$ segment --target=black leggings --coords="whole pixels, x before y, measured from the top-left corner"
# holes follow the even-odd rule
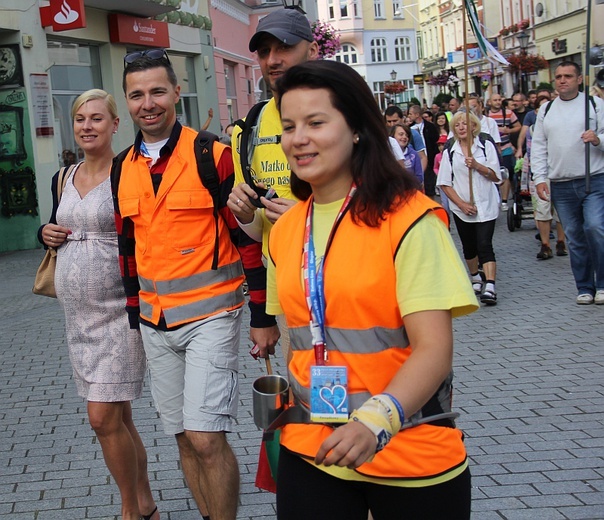
[[[320,470],[282,447],[280,451],[277,485],[277,519],[285,520],[367,520],[369,509],[376,520],[469,520],[471,511],[471,478],[469,468],[457,477],[444,483],[426,487],[414,488],[406,488],[343,480],[332,476]]]
[[[478,256],[479,261],[482,265],[488,262],[495,262],[495,257],[492,242],[496,221],[494,220],[483,222],[466,222],[460,219],[457,215],[453,214],[456,226],[462,245],[465,260],[470,260]]]

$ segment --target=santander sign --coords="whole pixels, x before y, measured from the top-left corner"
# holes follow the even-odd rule
[[[52,25],[53,31],[57,32],[82,28],[86,27],[86,20],[85,15],[84,0],[50,0],[50,5],[45,7],[40,8],[42,23],[43,26]]]

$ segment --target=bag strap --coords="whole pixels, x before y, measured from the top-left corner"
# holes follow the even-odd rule
[[[72,171],[75,169],[76,165],[73,164],[67,167],[61,167],[58,177],[57,182],[57,203],[59,203],[67,181]]]
[[[212,265],[211,270],[218,270],[219,250],[219,216],[218,212],[220,200],[220,178],[214,160],[213,151],[213,147],[218,138],[215,134],[201,130],[196,137],[194,143],[194,152],[199,176],[203,185],[210,193],[213,203],[213,214],[215,222],[215,241]]]
[[[250,110],[245,120],[237,120],[234,124],[243,129],[239,135],[239,143],[240,163],[244,179],[249,186],[254,186],[251,171],[251,164],[255,147],[258,144],[254,142],[258,132],[259,122],[261,115],[268,103],[268,100],[263,100],[253,106]]]

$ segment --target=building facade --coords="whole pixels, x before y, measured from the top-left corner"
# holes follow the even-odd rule
[[[413,78],[418,72],[418,55],[417,36],[419,25],[417,4],[406,4],[399,0],[342,0],[338,2],[334,0],[319,0],[317,9],[319,19],[328,22],[340,31],[341,50],[334,58],[350,65],[363,76],[372,90],[376,100],[383,110],[390,104],[406,106],[412,97],[420,98],[423,93],[415,88]],[[387,93],[387,84],[401,82],[406,91],[392,94]]]
[[[197,0],[178,2],[166,0],[156,2],[148,0],[63,0],[55,12],[50,2],[40,1],[38,5],[24,10],[22,0],[3,0],[0,20],[0,133],[9,144],[3,145],[0,157],[0,198],[3,202],[0,217],[0,252],[38,247],[36,232],[41,222],[47,222],[51,211],[50,181],[52,176],[63,163],[81,159],[82,155],[75,144],[70,113],[72,101],[82,92],[91,88],[101,88],[113,94],[117,101],[121,124],[113,144],[116,152],[133,142],[136,130],[130,119],[122,89],[123,58],[127,52],[152,47],[166,47],[181,84],[181,101],[177,110],[179,119],[185,124],[197,128],[205,122],[210,107],[218,112],[218,98],[214,78],[213,51],[207,5]],[[210,124],[210,130],[220,132],[218,119]]]

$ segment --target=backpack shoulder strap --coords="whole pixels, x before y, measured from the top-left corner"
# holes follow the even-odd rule
[[[219,216],[218,212],[220,189],[220,181],[218,171],[215,164],[213,151],[214,143],[219,139],[217,135],[202,129],[197,135],[194,142],[194,152],[196,160],[199,177],[204,187],[209,191],[212,198],[213,206],[213,213],[215,221],[215,240],[212,266],[212,270],[217,270],[218,266],[219,252]]]
[[[218,140],[218,136],[202,129],[196,136],[194,146],[194,151],[196,159],[199,176],[205,188],[210,192],[215,208],[218,208],[218,199],[220,187],[219,175],[214,161],[213,150],[214,142]]]
[[[544,114],[544,119],[545,117],[549,111],[554,100],[551,100],[546,104]]]
[[[126,157],[130,151],[133,146],[132,144],[125,149],[120,152],[113,158],[111,170],[110,175],[110,179],[112,195],[114,207],[114,211],[118,214],[120,214],[119,208],[118,193],[119,184],[121,176],[122,165]]]
[[[261,113],[267,104],[269,100],[263,100],[253,106],[250,110],[245,119],[239,119],[234,124],[240,127],[242,130],[238,137],[239,140],[238,144],[241,168],[244,179],[248,184],[253,185],[251,173],[251,162],[254,151],[254,145],[253,138],[254,130],[257,126]]]
[[[443,155],[445,151],[448,151],[449,159],[452,167],[453,161],[453,151],[452,149],[455,142],[455,137],[450,137],[452,138],[448,138],[444,145],[443,150]]]

